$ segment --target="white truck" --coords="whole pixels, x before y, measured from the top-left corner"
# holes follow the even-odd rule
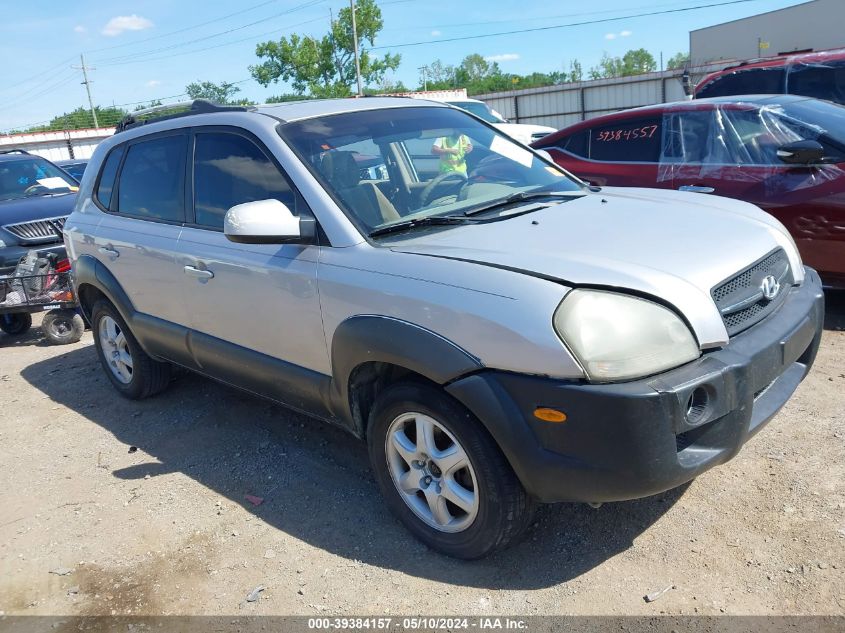
[[[503,116],[484,102],[476,99],[469,98],[466,89],[456,89],[454,90],[441,90],[398,93],[391,96],[403,96],[441,102],[458,107],[472,114],[493,125],[512,138],[527,145],[555,131],[553,127],[509,122]]]

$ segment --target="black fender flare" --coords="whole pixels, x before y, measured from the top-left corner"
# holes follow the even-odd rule
[[[101,262],[91,255],[81,255],[73,264],[73,277],[78,295],[83,285],[89,285],[95,288],[104,295],[115,307],[127,323],[131,323],[136,312],[133,303],[123,288],[114,276]],[[91,320],[90,306],[85,306],[80,295],[80,302],[84,312],[89,321]]]
[[[423,376],[436,384],[443,385],[484,367],[479,359],[446,338],[421,326],[394,317],[375,315],[362,315],[349,318],[339,324],[331,340],[332,384],[332,398],[337,412],[354,424],[350,391],[350,378],[357,367],[367,362],[381,362],[402,367]],[[365,429],[356,429],[359,433]]]

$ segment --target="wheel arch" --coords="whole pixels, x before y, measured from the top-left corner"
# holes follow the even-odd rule
[[[349,318],[338,326],[332,338],[331,353],[333,377],[332,399],[337,410],[355,434],[361,437],[366,435],[369,412],[379,393],[387,386],[401,380],[416,380],[441,386],[484,367],[480,360],[453,342],[432,331],[412,323],[392,317],[376,315],[363,315]]]
[[[86,318],[91,323],[91,309],[97,300],[104,299],[110,302],[116,308],[127,323],[131,322],[135,309],[128,295],[114,276],[104,265],[95,258],[89,255],[82,255],[74,262],[73,271],[77,296]]]

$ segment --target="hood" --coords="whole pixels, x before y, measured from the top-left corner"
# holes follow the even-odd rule
[[[77,196],[76,192],[50,196],[35,196],[26,198],[9,200],[0,200],[0,227],[5,225],[51,218],[68,216],[73,210]]]
[[[632,291],[649,295],[675,307],[689,322],[702,348],[724,345],[729,338],[709,290],[780,246],[788,253],[796,281],[804,277],[795,245],[780,222],[751,204],[710,195],[647,189],[604,188],[600,193],[591,193],[513,218],[477,225],[464,225],[413,234],[391,245],[395,251],[456,259],[505,268],[547,278],[569,286],[594,286]]]
[[[546,135],[556,131],[553,127],[529,124],[511,123],[496,123],[495,127],[515,139],[525,144],[529,144],[534,141],[533,134],[539,134]]]

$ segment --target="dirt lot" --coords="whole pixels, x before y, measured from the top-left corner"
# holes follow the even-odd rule
[[[830,296],[828,326],[814,370],[782,412],[733,460],[681,489],[640,501],[591,507],[566,504],[544,508],[523,544],[485,560],[469,564],[444,558],[419,544],[386,512],[369,472],[365,449],[342,432],[196,376],[181,376],[164,395],[137,404],[115,394],[97,363],[90,331],[79,344],[66,347],[47,346],[36,329],[21,340],[0,336],[0,611],[6,614],[600,614],[845,614],[845,296]],[[645,603],[643,594],[672,586],[657,602]],[[253,603],[244,599],[257,585],[267,587]],[[244,495],[263,497],[262,505],[252,505]]]

